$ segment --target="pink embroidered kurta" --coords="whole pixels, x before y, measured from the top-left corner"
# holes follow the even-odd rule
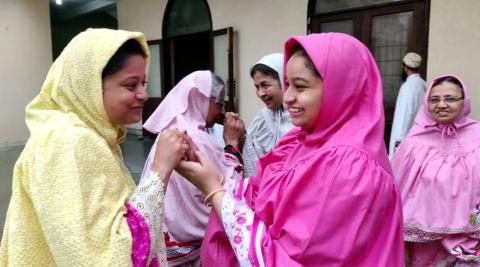
[[[256,175],[238,182],[233,179],[227,180],[225,186],[228,192],[223,199],[221,222],[216,214],[212,212],[202,248],[202,261],[205,266],[397,266],[403,266],[403,233],[400,197],[391,172],[383,139],[384,124],[381,79],[373,58],[367,48],[357,40],[347,35],[330,33],[293,37],[287,41],[285,49],[286,60],[290,57],[294,46],[301,45],[311,58],[323,81],[323,93],[321,110],[315,128],[309,131],[298,128],[291,130],[272,151],[258,161]]]

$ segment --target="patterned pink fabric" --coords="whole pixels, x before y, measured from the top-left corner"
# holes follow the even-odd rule
[[[410,267],[434,267],[443,266],[447,267],[451,266],[460,267],[476,267],[480,266],[479,262],[477,261],[475,255],[470,255],[463,253],[463,250],[468,251],[474,251],[478,242],[473,239],[468,239],[467,237],[460,235],[450,236],[450,238],[446,239],[423,243],[408,243],[407,248],[410,252]],[[456,248],[453,251],[452,248]]]
[[[330,33],[295,37],[288,39],[285,48],[286,61],[290,57],[293,47],[298,44],[304,47],[323,79],[323,94],[321,111],[316,126],[312,131],[296,128],[289,132],[272,151],[257,162],[257,174],[251,178],[242,199],[255,213],[256,220],[265,226],[261,236],[259,246],[250,249],[252,264],[260,260],[267,266],[403,266],[403,234],[400,198],[392,176],[383,139],[384,117],[381,79],[373,58],[368,49],[356,39],[344,34]],[[233,266],[238,265],[218,218],[213,213],[202,248],[202,261],[207,266]]]
[[[146,266],[149,254],[150,246],[149,228],[145,220],[141,214],[131,205],[127,203],[125,206],[127,210],[126,218],[132,235],[132,253],[131,257],[133,266],[138,267],[142,267]],[[159,266],[157,258],[152,261],[151,267]]]
[[[450,124],[439,124],[433,120],[428,111],[428,99],[431,93],[431,84],[426,93],[423,106],[418,113],[413,127],[405,139],[397,149],[392,161],[392,167],[400,188],[403,204],[405,235],[405,240],[413,242],[424,242],[437,240],[442,243],[444,252],[452,254],[455,247],[462,247],[462,253],[458,254],[459,259],[468,254],[479,254],[479,249],[473,249],[467,243],[473,240],[477,243],[480,238],[480,221],[479,217],[480,189],[480,123],[468,118],[471,108],[471,101],[468,91],[464,84],[464,108],[457,120]],[[448,248],[444,245],[452,238],[458,239],[458,234],[464,237],[465,244],[457,243]],[[433,259],[433,249],[429,256],[427,251],[411,253]],[[432,83],[445,76],[436,77]],[[415,249],[422,249],[420,243]],[[480,257],[476,257],[476,261],[480,261]]]

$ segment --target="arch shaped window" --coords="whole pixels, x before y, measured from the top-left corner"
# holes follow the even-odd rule
[[[208,4],[205,0],[169,0],[166,9],[163,24],[163,37],[166,38],[201,32],[212,31],[212,24],[210,10]]]

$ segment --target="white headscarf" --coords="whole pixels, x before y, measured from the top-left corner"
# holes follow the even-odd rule
[[[246,141],[243,151],[244,161],[245,177],[253,176],[256,172],[256,161],[262,156],[271,150],[285,133],[287,133],[292,127],[288,110],[282,105],[279,109],[274,110],[264,107],[255,117],[248,128]],[[284,88],[283,73],[283,69],[284,57],[282,53],[275,53],[264,56],[256,63],[252,66],[259,64],[263,64],[275,70],[278,74],[280,81],[281,87]]]

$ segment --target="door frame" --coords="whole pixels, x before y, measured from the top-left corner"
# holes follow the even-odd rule
[[[236,104],[236,84],[234,76],[234,70],[233,61],[234,57],[233,52],[233,27],[223,28],[224,29],[215,30],[211,32],[211,70],[213,71],[215,70],[214,59],[214,36],[227,35],[227,50],[228,72],[228,76],[225,82],[228,89],[228,101],[225,101],[225,107],[226,111],[230,111],[237,112],[238,108]]]
[[[320,32],[320,27],[321,23],[330,22],[341,20],[354,19],[354,36],[361,41],[370,49],[371,39],[371,25],[373,17],[378,16],[411,11],[413,12],[413,25],[419,25],[424,27],[412,27],[412,44],[408,51],[416,51],[423,56],[424,62],[427,62],[428,56],[428,44],[429,20],[430,0],[421,1],[417,0],[405,1],[398,3],[388,3],[359,8],[316,14],[310,17],[308,21],[308,33],[316,33]],[[420,73],[424,78],[426,74],[426,64],[422,64]]]

